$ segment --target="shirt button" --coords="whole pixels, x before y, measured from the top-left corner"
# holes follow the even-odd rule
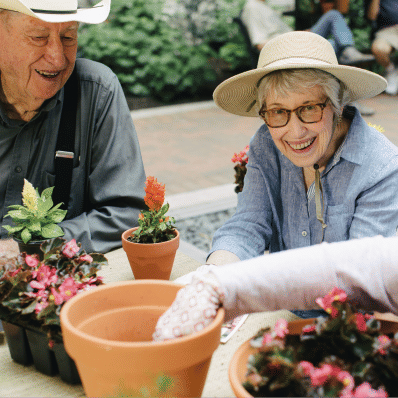
[[[19,166],[18,166],[16,167],[15,168],[15,172],[20,173],[22,170],[23,169]]]
[[[306,230],[302,231],[302,236],[305,237],[307,236],[307,232],[305,231]]]

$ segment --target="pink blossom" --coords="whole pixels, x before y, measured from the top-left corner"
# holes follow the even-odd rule
[[[266,346],[271,344],[273,340],[273,338],[271,334],[272,333],[268,333],[264,334],[262,342],[262,346]]]
[[[10,277],[14,277],[15,276],[21,271],[22,267],[19,267],[19,268],[12,272],[11,271]]]
[[[359,313],[355,313],[355,321],[357,328],[360,332],[364,332],[368,329],[367,328],[365,317],[363,314]]]
[[[345,371],[340,371],[337,375],[337,380],[338,380],[343,383],[344,387],[340,394],[344,396],[350,394],[355,386],[354,378],[352,376],[349,372]]]
[[[51,291],[51,295],[49,297],[50,300],[53,300],[56,305],[60,305],[64,302],[64,298],[63,298],[62,294],[58,293],[52,286]]]
[[[238,152],[240,153],[234,153],[234,155],[231,160],[234,163],[238,163],[247,164],[248,160],[247,152],[249,151],[249,145],[248,145],[243,149],[245,150]]]
[[[383,398],[388,396],[385,390],[381,387],[377,390],[373,389],[369,383],[365,382],[356,388],[356,389],[353,396],[355,398]]]
[[[345,302],[347,298],[346,294],[343,290],[336,287],[334,287],[331,292],[330,292],[325,296],[322,298],[318,298],[316,299],[316,303],[334,318],[338,316],[338,311],[333,305],[332,307],[332,303],[336,301],[341,302]]]
[[[35,256],[37,255],[32,256],[30,255],[26,255],[25,260],[26,264],[31,267],[34,268],[39,264],[39,259]]]
[[[307,361],[301,361],[299,364],[304,374],[304,375],[308,376],[314,371],[314,367],[313,364]]]
[[[89,263],[90,265],[93,261],[93,259],[90,255],[86,254],[87,255],[80,256],[79,259],[80,262],[84,262],[85,261]]]
[[[42,300],[36,304],[35,309],[35,313],[38,314],[40,312],[49,305],[49,304],[46,299],[44,299]]]
[[[316,331],[316,325],[307,325],[302,328],[302,334],[307,334],[312,333]]]
[[[341,369],[335,366],[327,364],[323,364],[320,368],[314,368],[310,375],[312,385],[315,386],[319,386],[324,385],[327,380],[332,377],[336,377],[340,373]]]
[[[391,343],[391,341],[389,337],[385,335],[380,335],[382,336],[378,336],[377,341],[378,342],[377,351],[378,352],[383,355],[386,355],[386,350],[385,350]]]
[[[46,265],[41,265],[37,270],[32,272],[33,277],[38,281],[42,283],[46,286],[48,286],[52,283],[55,283],[58,279],[57,275],[56,274],[56,269]]]
[[[34,289],[40,290],[44,290],[46,286],[42,283],[39,282],[35,280],[33,280],[30,282],[30,286]]]
[[[64,256],[68,257],[69,258],[73,258],[74,256],[80,249],[77,244],[75,239],[70,240],[72,241],[67,242],[62,252]]]
[[[65,280],[59,288],[59,291],[64,301],[68,300],[75,295],[78,289],[78,282],[75,281],[74,278],[70,277],[65,279]]]
[[[284,319],[279,319],[276,323],[274,327],[274,331],[278,337],[283,338],[284,338],[287,333],[288,335],[288,322]]]

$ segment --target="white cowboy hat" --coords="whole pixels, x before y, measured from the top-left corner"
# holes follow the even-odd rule
[[[110,11],[110,6],[111,0],[103,0],[92,7],[86,8],[78,8],[78,0],[0,0],[0,8],[19,12],[42,20],[48,22],[56,23],[73,21],[77,21],[86,23],[95,24],[105,21]]]
[[[387,84],[385,79],[379,75],[370,71],[350,66],[339,65],[333,48],[329,41],[314,33],[302,31],[295,31],[282,34],[269,41],[260,52],[257,68],[246,72],[241,73],[226,80],[216,87],[213,97],[217,105],[228,112],[243,116],[259,116],[254,106],[258,98],[257,93],[259,84],[264,76],[276,70],[304,68],[311,68],[323,70],[331,74],[344,83],[351,94],[351,101],[372,97],[384,91]]]

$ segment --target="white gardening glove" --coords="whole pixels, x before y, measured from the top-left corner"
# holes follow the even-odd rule
[[[153,341],[162,341],[184,336],[201,330],[210,324],[216,316],[218,308],[222,305],[224,298],[224,292],[219,282],[213,273],[208,269],[212,267],[206,265],[207,269],[205,273],[203,269],[190,273],[190,283],[178,291],[176,298],[171,306],[158,320],[153,337]]]

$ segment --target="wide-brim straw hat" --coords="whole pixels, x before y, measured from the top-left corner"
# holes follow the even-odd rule
[[[91,7],[83,8],[78,8],[78,0],[0,0],[0,8],[19,12],[42,20],[48,22],[57,23],[75,21],[93,24],[97,24],[105,21],[109,14],[111,0],[103,0],[97,4]]]
[[[228,112],[243,116],[258,116],[258,109],[255,105],[258,100],[258,88],[263,77],[274,71],[288,69],[309,68],[322,70],[331,74],[344,83],[351,94],[351,102],[372,97],[384,91],[387,84],[385,79],[379,75],[370,71],[351,66],[339,65],[333,47],[329,41],[317,34],[303,31],[295,31],[282,34],[267,42],[260,53],[257,68],[234,76],[226,80],[216,87],[213,97],[217,105]]]

